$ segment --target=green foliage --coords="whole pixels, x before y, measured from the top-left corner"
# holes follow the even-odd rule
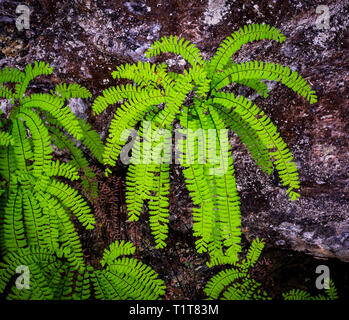
[[[8,116],[1,115],[0,148],[0,161],[1,199],[0,214],[1,218],[0,233],[0,245],[2,253],[9,253],[18,249],[35,246],[49,250],[55,250],[61,246],[65,252],[69,252],[70,264],[76,267],[84,267],[82,248],[70,214],[74,214],[78,221],[87,229],[92,229],[95,223],[94,218],[87,203],[77,192],[61,179],[69,181],[79,180],[78,169],[75,162],[65,163],[53,159],[53,145],[57,140],[53,132],[58,136],[62,136],[71,143],[72,149],[75,144],[69,137],[79,139],[96,154],[101,155],[103,151],[103,145],[97,133],[85,122],[77,118],[64,103],[72,97],[86,98],[91,96],[88,90],[78,85],[57,85],[55,92],[26,95],[28,84],[38,76],[52,74],[52,68],[43,62],[36,62],[32,65],[27,65],[23,73],[13,68],[6,68],[0,71],[1,91],[7,93],[5,98],[11,97],[11,103],[12,107]],[[88,170],[88,161],[83,162],[84,157],[79,154],[79,161],[83,163],[83,169]],[[14,90],[5,85],[10,82],[15,83]]]
[[[325,294],[319,294],[315,296],[312,296],[311,294],[304,290],[297,289],[293,289],[286,293],[281,294],[283,295],[284,300],[337,300],[338,298],[337,290],[332,279],[327,279],[329,286],[327,289],[325,286]]]
[[[271,300],[267,292],[262,289],[262,285],[255,280],[251,275],[251,270],[257,263],[264,247],[264,242],[258,239],[253,240],[248,250],[245,258],[233,265],[230,269],[226,269],[213,276],[205,286],[204,291],[209,300]],[[313,296],[305,290],[293,289],[286,293],[281,294],[284,300],[334,300],[338,299],[336,287],[331,279],[327,279],[330,288],[325,289],[325,295],[320,294]]]
[[[264,246],[264,243],[258,239],[255,239],[248,250],[246,258],[239,262],[235,263],[231,269],[227,269],[220,272],[212,278],[210,280],[205,287],[204,291],[209,299],[236,300],[269,300],[271,299],[264,290],[261,289],[261,284],[255,281],[249,273],[249,269],[254,267],[259,257]]]
[[[140,300],[152,300],[157,299],[165,293],[164,283],[151,268],[133,258],[125,257],[134,253],[135,247],[129,242],[113,242],[105,251],[101,263],[101,268],[95,269],[89,265],[76,269],[69,262],[69,254],[62,248],[52,251],[35,246],[19,249],[6,255],[0,265],[0,292],[4,293],[7,299],[24,300],[65,300],[69,299],[80,300],[92,299],[119,300],[135,299]],[[27,266],[29,270],[29,288],[18,289],[15,284],[11,284],[11,280],[18,276],[16,270],[18,266]]]
[[[115,242],[105,251],[100,268],[95,269],[86,263],[81,244],[72,216],[73,215],[81,226],[89,230],[94,228],[95,220],[85,199],[66,182],[80,180],[79,171],[82,172],[82,182],[87,189],[91,189],[91,180],[94,176],[88,162],[76,140],[80,141],[101,162],[104,148],[99,136],[86,121],[77,118],[65,103],[71,98],[87,98],[91,96],[89,91],[77,84],[59,85],[50,93],[35,94],[24,96],[29,82],[41,74],[50,74],[53,69],[43,62],[36,63],[32,66],[27,66],[24,73],[17,70],[6,68],[0,72],[1,97],[11,100],[12,108],[8,116],[2,115],[0,125],[0,218],[0,244],[3,260],[0,264],[0,291],[7,299],[26,300],[79,299],[158,299],[165,291],[164,283],[151,268],[128,256],[134,254],[135,248],[131,243]],[[29,288],[18,288],[14,283],[18,266],[28,267],[30,277]],[[71,160],[65,163],[53,159],[53,145],[59,149],[70,152]],[[15,92],[2,83],[15,82]],[[92,185],[92,190],[97,190],[97,186]]]
[[[103,163],[111,167],[131,149],[132,155],[129,165],[126,199],[130,220],[138,220],[144,203],[148,203],[151,228],[157,249],[165,247],[168,230],[170,166],[172,159],[171,147],[174,129],[179,127],[186,138],[180,144],[181,151],[178,158],[183,169],[186,185],[193,202],[193,232],[197,238],[196,247],[199,252],[208,252],[210,256],[209,266],[236,262],[240,250],[241,222],[239,206],[240,202],[234,175],[234,166],[226,129],[233,130],[246,145],[251,155],[261,169],[269,174],[277,170],[291,200],[299,198],[299,182],[297,169],[290,151],[268,116],[251,101],[227,91],[231,84],[243,85],[251,88],[264,97],[268,97],[268,88],[263,80],[277,81],[285,85],[312,103],[316,102],[316,96],[307,83],[298,73],[284,66],[267,62],[253,61],[238,64],[232,62],[231,56],[246,43],[259,40],[272,40],[282,43],[286,38],[280,31],[268,25],[251,24],[233,33],[224,40],[211,60],[205,61],[196,46],[175,36],[165,37],[154,43],[146,53],[148,59],[163,53],[179,54],[188,64],[181,74],[170,71],[165,62],[158,65],[147,62],[120,65],[112,74],[114,78],[128,80],[133,83],[107,88],[94,102],[92,108],[97,115],[111,105],[120,104],[111,123],[103,155]],[[129,144],[127,139],[132,128],[136,128],[137,135]],[[194,138],[191,142],[188,135],[194,132]],[[172,132],[169,137],[164,130]],[[112,171],[107,167],[106,174]],[[230,156],[225,158],[226,150]]]

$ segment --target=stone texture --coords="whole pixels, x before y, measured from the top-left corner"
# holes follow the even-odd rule
[[[298,250],[320,257],[334,257],[349,262],[349,150],[348,143],[349,125],[348,98],[349,62],[348,1],[326,1],[331,14],[330,29],[318,30],[315,24],[317,17],[316,8],[321,2],[313,0],[257,1],[228,0],[116,1],[55,1],[51,0],[27,1],[31,10],[30,29],[19,32],[15,26],[15,7],[21,2],[0,0],[0,68],[8,65],[21,67],[36,60],[45,60],[55,67],[53,77],[42,79],[41,89],[48,89],[55,82],[77,82],[89,88],[95,96],[113,83],[110,73],[116,65],[126,62],[145,61],[144,52],[152,42],[165,35],[176,34],[193,42],[202,50],[204,58],[210,57],[223,39],[233,31],[247,23],[267,23],[280,29],[288,37],[283,45],[269,42],[260,42],[247,45],[233,57],[238,61],[257,59],[285,64],[298,71],[310,82],[318,94],[319,102],[311,106],[282,85],[275,85],[268,99],[252,96],[255,101],[274,121],[295,157],[301,180],[301,200],[294,202],[289,201],[275,173],[267,177],[255,165],[240,142],[233,136],[232,141],[238,184],[242,200],[243,229],[247,238],[263,237],[269,246]],[[95,120],[90,113],[86,115],[99,131],[105,130],[111,117]],[[185,215],[191,205],[188,197],[180,200],[182,208],[175,208],[174,216],[181,212]],[[170,63],[177,64],[181,60],[171,57]],[[184,185],[174,185],[175,190],[181,189]]]

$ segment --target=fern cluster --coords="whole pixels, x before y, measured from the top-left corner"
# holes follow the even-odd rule
[[[255,266],[261,254],[264,247],[264,242],[257,238],[253,240],[248,250],[245,258],[233,265],[230,269],[226,269],[213,276],[206,285],[204,289],[207,299],[212,300],[271,300],[271,298],[266,291],[262,290],[262,285],[253,278],[250,273],[251,269]],[[313,296],[305,290],[293,289],[286,293],[281,294],[284,300],[334,300],[338,299],[337,290],[331,278],[329,281],[329,288],[325,289],[325,295],[320,294]]]
[[[165,288],[162,280],[158,279],[156,273],[149,267],[133,258],[126,257],[135,253],[135,247],[129,242],[113,242],[104,252],[100,268],[96,269],[89,265],[82,268],[77,269],[69,263],[70,255],[61,247],[54,251],[35,246],[19,249],[6,255],[0,265],[0,291],[5,293],[7,299],[22,300],[65,300],[69,299],[80,300],[92,299],[109,300],[125,300],[129,299],[136,300],[153,300],[164,294]],[[9,286],[10,281],[19,275],[16,272],[17,266],[26,265],[29,269],[30,288],[19,288],[15,285]]]
[[[286,293],[281,294],[283,295],[284,300],[336,300],[339,298],[337,292],[337,290],[334,283],[332,279],[328,279],[329,284],[328,288],[324,287],[325,294],[319,294],[315,296],[312,295],[308,292],[304,290],[297,289],[293,289]]]
[[[130,220],[138,220],[144,204],[148,203],[151,228],[157,249],[166,246],[169,217],[169,208],[170,166],[173,159],[171,150],[174,128],[178,125],[185,138],[180,142],[178,159],[182,167],[187,188],[193,201],[193,233],[197,237],[196,246],[198,252],[208,252],[210,256],[209,266],[237,261],[241,235],[240,202],[235,180],[232,154],[226,157],[224,152],[230,149],[227,128],[237,134],[259,166],[269,174],[276,168],[291,200],[299,198],[299,182],[297,169],[290,151],[270,119],[254,102],[229,91],[231,85],[238,84],[252,88],[263,97],[268,97],[268,86],[262,81],[267,80],[280,82],[314,104],[317,99],[315,93],[298,73],[285,66],[268,62],[254,61],[243,63],[232,63],[231,56],[247,42],[269,39],[282,43],[286,38],[280,31],[268,25],[252,24],[239,29],[224,40],[211,60],[205,61],[196,46],[175,36],[165,37],[154,43],[146,53],[148,59],[163,53],[173,53],[181,56],[189,66],[181,73],[171,72],[165,62],[157,65],[149,62],[120,65],[112,74],[114,78],[130,80],[132,84],[121,85],[108,88],[94,102],[92,108],[96,114],[101,114],[109,105],[120,104],[111,123],[103,155],[103,163],[107,166],[106,173],[110,173],[119,158],[123,160],[131,148],[132,155],[128,168],[126,198]],[[126,146],[131,128],[136,128],[137,134],[130,149]],[[187,139],[192,131],[196,134],[193,140]],[[214,161],[200,161],[213,158]]]
[[[2,128],[8,129],[1,134],[0,174],[4,181],[4,192],[1,198],[2,205],[0,209],[1,213],[0,240],[1,251],[5,253],[20,248],[31,246],[38,246],[52,250],[56,250],[61,243],[65,250],[71,252],[71,258],[76,266],[83,266],[83,255],[81,245],[73,223],[70,218],[70,213],[74,214],[80,223],[87,229],[93,229],[95,221],[87,202],[78,193],[66,183],[61,178],[72,181],[79,179],[78,167],[74,162],[63,163],[53,160],[53,151],[52,146],[57,136],[65,134],[65,139],[70,140],[73,147],[77,148],[71,138],[82,140],[87,146],[96,143],[103,147],[100,139],[90,135],[85,135],[86,128],[82,121],[76,117],[65,103],[71,97],[87,98],[91,96],[88,90],[78,85],[59,85],[49,93],[26,95],[27,87],[32,80],[40,75],[47,75],[52,73],[52,68],[43,62],[35,62],[34,66],[28,64],[23,73],[16,69],[6,68],[0,71],[0,79],[2,96],[10,100],[12,106],[8,117],[2,116]],[[9,89],[8,83],[13,84],[14,90]],[[98,134],[91,130],[91,134]]]
[[[93,113],[99,115],[110,105],[119,104],[111,123],[105,145],[89,123],[77,117],[71,112],[68,103],[71,98],[89,99],[92,95],[87,89],[77,84],[59,84],[48,93],[27,93],[28,84],[38,76],[52,74],[52,67],[42,61],[26,66],[24,72],[12,67],[0,70],[0,98],[8,100],[12,107],[9,114],[0,114],[0,245],[3,260],[0,264],[0,291],[9,299],[158,299],[165,291],[164,283],[151,268],[128,256],[134,254],[135,248],[130,242],[115,242],[105,251],[99,267],[95,268],[86,262],[76,226],[93,229],[95,221],[87,200],[71,186],[72,181],[80,180],[87,196],[98,197],[98,187],[93,181],[94,174],[84,153],[86,149],[103,165],[108,175],[119,159],[128,166],[126,201],[130,221],[138,220],[144,209],[144,204],[148,204],[150,225],[156,248],[165,248],[169,225],[170,170],[174,160],[181,166],[187,188],[193,203],[193,233],[196,238],[196,248],[199,253],[207,252],[210,258],[207,265],[233,264],[232,268],[219,273],[206,285],[205,292],[210,299],[270,299],[258,283],[250,276],[249,269],[255,265],[264,245],[258,238],[253,242],[244,260],[239,261],[241,234],[240,200],[236,185],[234,164],[228,137],[229,130],[235,133],[247,147],[251,155],[261,169],[270,175],[276,169],[291,201],[299,197],[299,178],[292,154],[269,117],[254,102],[231,92],[235,85],[242,85],[253,89],[265,99],[269,94],[265,80],[280,82],[313,104],[318,99],[306,81],[296,72],[283,65],[259,61],[234,63],[231,58],[245,43],[260,40],[272,40],[282,43],[286,38],[280,31],[268,25],[252,24],[239,29],[224,40],[213,57],[206,61],[196,46],[176,36],[164,37],[153,44],[146,54],[149,59],[164,53],[179,54],[188,65],[181,73],[172,72],[165,63],[155,64],[148,62],[120,65],[111,75],[116,79],[125,79],[132,83],[106,88],[92,105]],[[30,289],[19,289],[12,284],[19,265],[26,265],[30,271]],[[54,159],[53,147],[69,152],[70,160],[63,162]],[[312,298],[308,293],[297,290],[284,295],[285,299]],[[326,293],[329,298],[337,297],[333,287]]]
[[[105,269],[97,270],[86,264],[81,243],[76,228],[76,223],[87,230],[94,229],[95,220],[88,203],[68,182],[81,179],[87,194],[96,196],[97,185],[93,185],[91,179],[94,175],[84,154],[77,142],[81,143],[101,162],[104,147],[99,135],[87,122],[74,116],[67,103],[72,98],[88,99],[92,95],[87,89],[77,84],[60,84],[48,93],[26,94],[28,84],[38,76],[52,74],[52,68],[44,62],[36,62],[32,65],[27,65],[23,73],[15,68],[6,68],[0,71],[0,97],[9,100],[12,107],[9,114],[0,114],[0,247],[3,260],[0,267],[0,291],[10,299],[89,299],[93,291],[96,299],[155,299],[164,293],[163,283],[150,268],[134,259],[123,257],[134,253],[135,249],[131,243],[114,243],[105,251],[102,263]],[[22,264],[30,269],[30,289],[25,289],[14,286],[7,292],[8,287],[15,275],[15,269]],[[53,159],[53,146],[70,153],[71,161],[63,162]]]
[[[264,243],[258,239],[253,240],[245,258],[240,262],[236,262],[232,268],[221,271],[210,280],[205,287],[204,291],[209,299],[236,300],[269,300],[271,299],[265,291],[261,289],[261,284],[254,280],[249,273],[249,269],[254,267],[264,247]]]

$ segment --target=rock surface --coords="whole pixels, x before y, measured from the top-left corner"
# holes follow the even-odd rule
[[[271,247],[289,248],[325,258],[333,257],[349,262],[349,148],[348,144],[349,128],[349,36],[348,32],[349,6],[347,1],[326,1],[331,17],[328,29],[318,29],[316,25],[318,0],[255,1],[229,0],[115,1],[101,1],[85,0],[63,1],[43,0],[26,2],[31,10],[29,30],[18,31],[15,26],[17,1],[0,0],[0,68],[7,66],[23,67],[35,60],[44,60],[54,65],[54,75],[42,84],[42,88],[49,88],[51,82],[77,82],[91,90],[95,97],[113,82],[111,75],[113,68],[121,63],[145,60],[144,52],[152,42],[165,35],[176,34],[193,42],[201,49],[205,58],[210,57],[223,39],[236,29],[248,23],[267,23],[280,29],[288,38],[282,45],[269,42],[260,42],[247,45],[234,57],[237,61],[257,59],[282,63],[296,70],[311,83],[319,98],[318,104],[310,105],[285,87],[276,84],[267,100],[256,96],[255,101],[274,121],[295,157],[301,180],[301,199],[290,203],[276,175],[266,176],[256,166],[244,147],[236,138],[232,140],[237,179],[242,202],[243,229],[247,239],[263,237]],[[189,221],[185,221],[190,228],[190,211],[191,203],[188,197],[180,198],[178,192],[174,195],[181,207],[174,210],[173,222],[181,212]],[[108,119],[96,119],[89,113],[85,114],[100,132],[107,129]],[[85,106],[78,106],[78,113],[84,112]],[[172,58],[170,62],[177,64],[181,60]],[[173,186],[177,190],[181,190],[181,184]]]

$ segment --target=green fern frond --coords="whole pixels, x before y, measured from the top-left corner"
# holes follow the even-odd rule
[[[82,142],[89,150],[100,163],[102,163],[102,157],[104,150],[104,146],[101,139],[99,134],[94,130],[92,129],[91,125],[84,120],[80,119],[79,118],[80,127],[83,133],[83,137]]]
[[[47,63],[40,61],[39,62],[35,61],[33,65],[29,64],[25,67],[24,74],[24,75],[21,79],[20,83],[17,84],[15,90],[17,99],[21,99],[24,95],[26,90],[30,82],[31,81],[37,77],[41,75],[47,75],[52,74],[53,71],[53,67],[52,67]]]
[[[4,83],[18,83],[22,82],[25,74],[18,69],[16,68],[12,68],[6,67],[1,70],[0,71],[0,85],[2,85]]]
[[[246,257],[246,259],[241,262],[241,266],[243,270],[254,267],[259,258],[264,247],[265,243],[258,238],[256,238],[251,244],[248,250]]]
[[[120,79],[125,79],[132,80],[137,86],[141,87],[151,88],[159,88],[160,84],[166,91],[174,85],[172,80],[168,76],[166,71],[161,67],[156,66],[155,64],[151,64],[147,62],[138,62],[138,64],[132,65],[128,64],[122,65],[116,68],[116,71],[112,72],[113,78]]]
[[[165,293],[165,289],[164,282],[158,278],[156,273],[148,266],[134,259],[120,256],[127,255],[134,252],[134,247],[128,243],[121,242],[118,245],[112,244],[106,252],[102,261],[102,265],[105,265],[105,270],[94,272],[92,279],[93,280],[97,299],[120,299],[124,300],[128,299],[147,300],[153,300],[158,298]]]
[[[286,293],[281,294],[283,295],[284,300],[337,300],[338,298],[337,290],[332,279],[329,279],[329,288],[325,288],[325,295],[323,294],[319,294],[315,296],[313,296],[308,292],[304,290],[297,289],[293,289]]]
[[[77,180],[80,178],[77,171],[75,167],[68,163],[61,163],[61,162],[57,160],[55,161],[51,161],[51,163],[50,168],[47,173],[50,176],[54,176],[63,177],[72,181]]]
[[[130,103],[126,102],[118,108],[111,123],[109,131],[110,131],[109,138],[108,136],[103,159],[105,164],[114,165],[123,145],[126,143],[120,139],[120,138],[123,131],[132,127],[148,112],[156,105],[160,105],[166,101],[163,93],[159,90],[155,90],[150,92],[144,92],[138,97],[130,101]]]
[[[18,119],[12,121],[12,129],[11,134],[14,139],[15,143],[13,147],[14,153],[16,160],[16,169],[24,173],[28,173],[30,169],[30,165],[27,160],[33,161],[33,154],[30,142],[27,136],[26,128],[22,122]]]
[[[102,95],[98,96],[93,103],[92,108],[95,114],[99,115],[101,113],[110,105],[116,104],[121,102],[126,99],[132,99],[140,94],[140,92],[145,90],[135,85],[127,84],[126,85],[122,85],[115,87],[111,87],[103,90]]]
[[[246,274],[237,270],[233,268],[231,269],[224,270],[216,275],[212,278],[210,280],[205,287],[204,291],[208,298],[213,300],[217,300],[220,296],[222,292],[228,285],[232,283],[236,280],[242,278],[246,276]]]
[[[50,184],[47,187],[46,191],[51,195],[55,197],[61,201],[63,205],[71,210],[76,216],[82,225],[88,230],[93,229],[95,222],[94,216],[90,213],[91,210],[83,199],[78,193],[77,191],[71,188],[65,184],[58,181],[52,180]]]
[[[208,70],[209,78],[213,78],[218,75],[217,71],[223,70],[224,68],[230,60],[231,56],[237,51],[245,44],[249,42],[268,39],[277,41],[281,43],[285,41],[285,36],[277,29],[266,24],[250,24],[246,25],[233,33],[225,39],[223,41],[217,50],[216,54],[208,65]]]
[[[30,131],[31,135],[31,139],[33,146],[33,168],[31,171],[34,177],[40,180],[43,174],[49,167],[52,155],[52,150],[50,138],[47,130],[43,122],[40,118],[39,115],[28,109],[21,111],[18,115],[19,118],[22,118],[25,123]],[[27,159],[31,159],[28,156]]]
[[[0,146],[5,146],[12,145],[14,144],[14,140],[12,136],[7,132],[0,131]]]
[[[222,300],[240,300],[238,301],[245,300],[272,300],[268,296],[266,292],[261,289],[261,284],[257,282],[253,279],[246,275],[243,282],[234,283],[223,293]]]
[[[10,100],[14,98],[14,92],[13,94],[12,90],[5,86],[0,87],[0,98],[2,98]],[[0,115],[2,113],[1,109],[0,111]]]
[[[230,68],[225,70],[222,74],[213,80],[211,88],[212,91],[217,91],[229,84],[242,80],[246,81],[251,80],[267,80],[280,82],[300,95],[310,102],[312,104],[317,102],[317,97],[314,91],[310,87],[307,81],[300,76],[296,71],[292,71],[289,67],[268,62],[254,61],[243,63],[235,64]]]
[[[71,98],[79,98],[86,99],[92,97],[92,95],[90,91],[84,87],[80,85],[75,83],[73,84],[68,84],[64,83],[62,84],[58,84],[55,89],[52,93],[58,94],[63,100],[67,100]]]
[[[258,166],[260,166],[263,171],[269,174],[273,173],[273,166],[269,152],[267,148],[266,148],[262,139],[260,139],[258,133],[241,117],[233,110],[228,109],[223,107],[215,108],[217,113],[218,112],[221,118],[224,122],[232,131],[236,133],[238,137],[246,146],[252,157],[255,161]]]
[[[25,247],[28,243],[25,234],[25,228],[24,223],[22,218],[23,196],[23,192],[21,189],[17,189],[9,193],[6,206],[4,210],[4,216],[2,219],[3,226],[2,227],[0,241],[2,252],[7,252],[8,250],[12,250]]]
[[[185,41],[183,37],[179,39],[177,36],[171,36],[169,37],[162,37],[160,41],[154,42],[150,49],[146,50],[146,57],[149,58],[158,55],[162,53],[173,53],[182,56],[183,59],[189,62],[192,66],[199,65],[203,65],[204,62],[201,56],[199,49],[195,45],[190,43],[189,41]]]
[[[78,120],[72,112],[69,107],[64,106],[64,101],[60,97],[52,95],[46,94],[32,94],[31,96],[24,98],[21,107],[24,108],[38,108],[49,113],[74,137],[79,140],[83,138],[83,133]]]
[[[15,173],[17,166],[16,161],[16,157],[14,152],[14,148],[12,146],[8,145],[9,146],[3,147],[0,146],[0,174],[3,179],[7,182],[13,181],[12,177],[16,174]],[[15,144],[15,139],[14,142]]]
[[[264,245],[264,243],[258,239],[253,240],[245,259],[240,262],[235,263],[233,267],[229,269],[223,270],[209,280],[205,287],[204,291],[209,299],[236,300],[270,300],[266,292],[261,289],[261,284],[255,281],[249,274],[249,268],[253,267],[259,257]]]
[[[279,135],[275,126],[265,114],[254,104],[243,97],[236,97],[231,93],[216,93],[212,101],[214,103],[222,106],[216,106],[214,107],[220,111],[225,112],[226,108],[231,109],[243,119],[254,130],[265,147],[276,151],[270,152],[270,155],[276,157],[274,162],[278,171],[283,185],[288,187],[287,192],[292,200],[296,200],[300,194],[292,190],[299,188],[299,182],[297,169],[292,156],[286,144]]]

